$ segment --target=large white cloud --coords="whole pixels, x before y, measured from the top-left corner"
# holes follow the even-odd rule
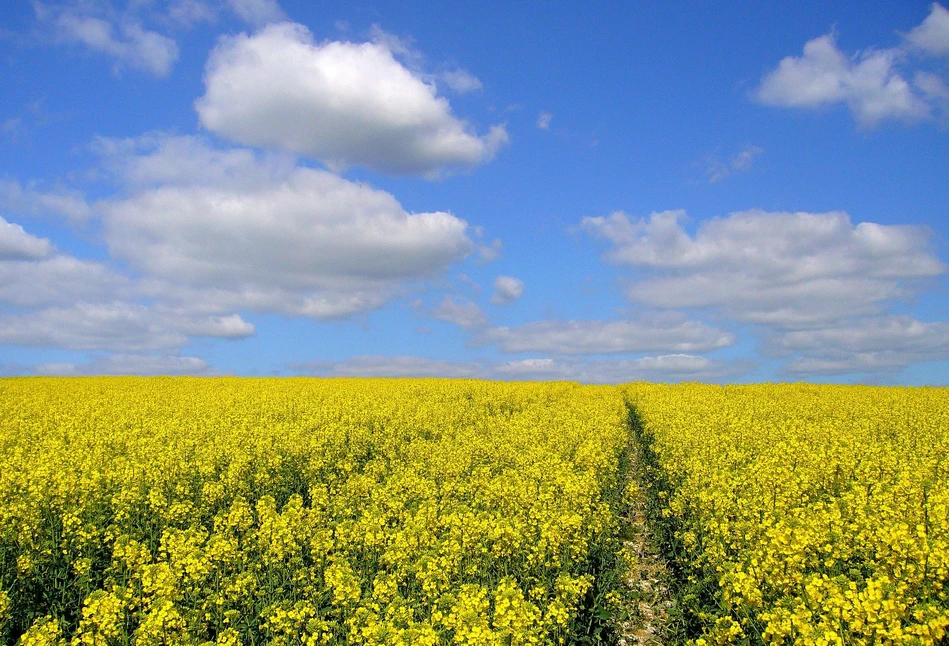
[[[539,352],[553,354],[587,354],[632,353],[651,351],[668,351],[685,353],[704,352],[732,345],[735,335],[695,321],[684,320],[677,316],[655,316],[648,318],[607,321],[601,320],[571,321],[538,321],[515,327],[499,327],[488,329],[478,337],[481,342],[495,344],[503,352]]]
[[[389,173],[434,175],[444,168],[472,167],[489,160],[508,139],[504,126],[494,126],[486,136],[473,134],[467,124],[454,117],[447,99],[437,96],[436,88],[397,61],[384,42],[315,42],[306,27],[292,23],[272,24],[254,35],[243,34],[222,39],[209,58],[205,76],[206,93],[195,103],[202,126],[238,142],[262,147],[276,147],[317,158],[336,170],[356,164]]]
[[[232,339],[250,336],[255,328],[237,315],[221,317],[196,316],[190,312],[178,311],[160,306],[152,307],[124,302],[108,303],[81,303],[67,307],[49,307],[22,314],[0,316],[0,344],[53,347],[75,350],[123,350],[134,351],[176,348],[186,345],[191,337],[208,337]]]
[[[112,168],[134,183],[128,196],[100,202],[110,254],[126,261],[146,278],[155,295],[217,303],[220,310],[247,308],[326,319],[376,309],[406,282],[432,277],[468,254],[473,247],[464,221],[446,212],[407,214],[392,195],[324,171],[296,166],[239,150],[216,151],[194,138],[157,138],[151,152],[128,152],[133,147],[122,142],[102,148],[113,153]]]
[[[792,213],[745,211],[703,222],[692,237],[683,226],[685,217],[682,211],[667,211],[638,220],[618,211],[608,217],[584,218],[581,227],[589,233],[613,243],[605,257],[614,263],[646,269],[647,276],[630,284],[628,292],[633,299],[661,308],[718,308],[739,321],[788,327],[818,326],[857,314],[877,313],[885,308],[887,301],[912,294],[914,281],[943,274],[947,267],[930,250],[927,231],[923,228],[862,222],[854,225],[846,213]]]

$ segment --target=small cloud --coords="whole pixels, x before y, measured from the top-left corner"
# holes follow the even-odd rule
[[[501,275],[497,277],[494,283],[495,292],[491,299],[492,304],[505,305],[513,302],[522,296],[525,287],[524,281],[514,277]]]
[[[515,327],[498,327],[485,330],[479,337],[479,343],[495,345],[504,353],[538,352],[559,355],[624,354],[638,352],[663,351],[686,353],[706,352],[730,346],[734,343],[734,335],[726,331],[711,327],[699,321],[685,319],[674,314],[637,319],[609,320],[538,321]]]
[[[96,358],[90,362],[77,364],[71,363],[47,363],[36,366],[35,371],[39,375],[60,376],[97,375],[193,375],[208,374],[210,367],[204,360],[195,357],[142,354],[113,354]]]
[[[919,25],[913,29],[906,35],[906,39],[917,48],[929,54],[938,56],[949,54],[949,11],[937,3],[933,3],[928,17]]]
[[[436,75],[437,80],[455,92],[460,94],[474,92],[483,88],[483,84],[480,79],[465,70],[459,69],[442,72]]]
[[[487,316],[479,306],[472,301],[461,299],[456,300],[454,297],[446,295],[441,304],[431,311],[432,318],[451,323],[465,329],[470,329],[484,327],[488,322]]]
[[[286,19],[286,15],[275,0],[228,0],[228,4],[234,13],[246,22],[254,26],[262,26],[271,23],[282,21]]]
[[[709,158],[706,173],[709,183],[715,183],[733,174],[746,172],[752,168],[754,161],[760,154],[764,152],[763,148],[752,145],[748,145],[725,162],[715,158]]]
[[[537,128],[544,130],[548,130],[553,116],[550,112],[540,112],[536,124]]]
[[[476,294],[480,294],[482,290],[481,285],[475,281],[466,274],[462,273],[458,275],[458,280],[462,283],[466,285]]]
[[[126,67],[142,69],[156,76],[167,76],[179,56],[178,44],[171,38],[154,31],[145,29],[137,18],[129,14],[120,17],[96,12],[93,5],[49,6],[36,2],[34,7],[38,20],[48,23],[54,31],[56,37],[63,42],[80,44],[94,51],[107,55],[113,59],[115,73]]]
[[[489,244],[482,243],[478,245],[478,250],[479,260],[484,264],[492,262],[498,259],[501,255],[503,245],[500,239],[495,239]]]

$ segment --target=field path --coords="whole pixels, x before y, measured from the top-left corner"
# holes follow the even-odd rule
[[[626,498],[622,517],[620,564],[623,575],[623,606],[626,617],[618,620],[616,624],[617,643],[621,646],[631,646],[635,644],[653,645],[671,643],[675,630],[673,617],[675,604],[670,588],[670,574],[650,532],[647,517],[647,506],[646,493],[638,483],[640,471],[640,446],[630,428],[631,437],[628,449],[630,464],[627,474],[628,481]]]

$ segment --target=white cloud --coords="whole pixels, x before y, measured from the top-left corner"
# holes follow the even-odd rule
[[[754,145],[750,145],[745,147],[725,162],[723,162],[716,158],[710,158],[706,172],[709,183],[715,183],[733,174],[744,172],[750,170],[755,160],[760,154],[764,152],[763,148]]]
[[[75,350],[126,350],[133,351],[177,348],[187,344],[190,336],[232,339],[247,337],[254,333],[254,327],[236,315],[221,317],[203,317],[158,306],[154,307],[120,302],[91,304],[81,303],[72,306],[45,308],[22,314],[0,316],[0,344],[63,348]]]
[[[525,285],[523,280],[514,277],[499,275],[494,282],[494,286],[495,292],[491,298],[491,302],[496,304],[503,305],[511,303],[515,301],[521,297],[524,291]]]
[[[319,375],[334,376],[388,377],[431,377],[454,378],[481,378],[485,376],[483,367],[475,362],[466,362],[439,360],[410,356],[357,356],[346,360],[337,362],[319,361],[291,363],[291,369],[297,372]]]
[[[770,340],[771,347],[775,350],[786,352],[810,352],[832,346],[837,350],[857,353],[887,350],[923,355],[949,352],[949,323],[943,322],[924,323],[907,316],[881,316],[850,321],[843,325],[814,330],[798,330],[786,332]]]
[[[0,180],[0,206],[12,212],[31,215],[54,215],[63,217],[73,222],[82,222],[88,220],[92,214],[92,210],[81,192],[66,189],[59,187],[51,191],[42,191],[33,186],[24,186],[13,180]]]
[[[260,27],[270,23],[284,21],[287,17],[276,0],[175,0],[169,4],[167,16],[173,24],[190,27],[202,22],[213,22],[217,20],[222,9],[226,8],[239,18],[252,26]]]
[[[457,93],[468,93],[483,89],[483,83],[476,76],[465,70],[461,69],[439,72],[435,77],[437,81]]]
[[[262,26],[268,24],[285,20],[286,17],[283,11],[275,0],[227,0],[228,6],[242,19],[248,23],[255,26]]]
[[[28,233],[20,225],[9,222],[0,216],[0,261],[19,260],[37,260],[50,256],[53,251],[53,244],[46,238],[39,238]]]
[[[217,8],[204,0],[174,0],[169,4],[168,11],[168,17],[173,23],[187,27],[191,27],[198,23],[205,22],[213,22],[217,17]]]
[[[539,321],[516,327],[498,327],[489,329],[479,336],[479,342],[495,344],[502,352],[540,352],[552,354],[584,354],[635,353],[649,351],[704,352],[732,345],[735,337],[730,333],[710,327],[700,322],[685,320],[675,314],[650,318],[609,321],[594,320],[580,321]]]
[[[501,378],[539,380],[567,380],[585,383],[619,383],[635,381],[714,381],[736,376],[746,371],[751,366],[746,362],[729,362],[686,354],[671,354],[636,359],[576,360],[559,360],[547,358],[518,360],[501,363],[492,367],[492,374]]]
[[[478,246],[478,253],[480,261],[485,264],[495,261],[501,256],[503,247],[502,241],[500,239],[496,239],[488,244],[480,243]]]
[[[125,67],[141,69],[158,76],[167,76],[179,55],[177,44],[173,39],[143,27],[138,19],[129,14],[117,18],[112,11],[86,3],[78,3],[59,5],[44,5],[39,2],[34,2],[37,18],[51,25],[59,39],[65,42],[81,44],[94,51],[105,54],[113,59],[116,72]]]
[[[766,75],[754,95],[762,104],[788,107],[814,108],[835,103],[846,103],[861,126],[872,126],[885,119],[919,120],[929,115],[931,107],[912,87],[894,66],[903,54],[899,49],[868,50],[851,59],[847,57],[838,49],[833,34],[828,34],[805,43],[803,57],[790,56],[783,59],[776,69]]]
[[[373,310],[398,291],[405,282],[432,277],[469,253],[473,247],[464,221],[444,212],[408,214],[390,194],[341,178],[329,172],[290,165],[240,150],[215,151],[196,138],[158,138],[151,152],[125,152],[136,147],[122,142],[101,148],[114,154],[111,167],[142,185],[130,187],[130,196],[99,202],[110,252],[144,274],[157,297],[214,304],[221,311],[245,308],[326,319]]]
[[[786,364],[785,371],[794,374],[836,374],[882,372],[897,370],[913,363],[949,359],[949,322],[922,322],[908,316],[887,315],[844,321],[837,325],[820,329],[786,331],[772,335],[766,340],[765,351],[776,356],[798,356]]]
[[[746,362],[725,362],[691,355],[675,354],[627,360],[557,360],[549,358],[535,358],[503,362],[477,361],[448,361],[409,356],[358,356],[339,362],[323,361],[301,362],[290,365],[292,370],[303,373],[330,376],[392,377],[431,377],[521,380],[562,380],[586,383],[619,383],[640,380],[665,381],[713,381],[735,376],[746,371],[751,366]]]
[[[209,372],[209,365],[199,358],[173,355],[127,354],[114,354],[96,358],[90,362],[81,364],[67,363],[49,363],[36,366],[35,370],[37,374],[57,376],[98,375],[201,375]]]
[[[907,40],[915,46],[927,53],[933,55],[949,55],[949,10],[936,3],[932,3],[930,15],[921,24],[910,31],[906,36]]]
[[[470,133],[468,125],[453,116],[448,101],[436,95],[435,88],[398,62],[385,42],[350,43],[342,42],[315,43],[308,29],[296,23],[272,24],[251,37],[245,34],[222,39],[209,57],[205,76],[206,92],[195,104],[203,127],[242,143],[280,148],[320,159],[333,170],[358,165],[389,173],[434,175],[453,167],[470,168],[489,160],[509,139],[503,126],[494,126],[484,137]]]
[[[943,274],[947,267],[930,251],[927,231],[919,227],[860,223],[854,226],[846,213],[772,213],[761,211],[738,212],[702,223],[693,238],[683,229],[684,211],[653,213],[648,219],[632,219],[620,211],[606,218],[585,218],[580,226],[590,234],[607,239],[613,246],[605,257],[614,263],[644,268],[650,275],[629,285],[629,295],[636,300],[660,308],[718,308],[739,321],[787,327],[813,327],[858,314],[879,313],[887,301],[911,295],[914,281]]]
[[[477,304],[469,300],[461,299],[456,300],[453,296],[446,295],[438,306],[432,310],[430,314],[432,318],[454,324],[466,329],[470,329],[482,327],[488,323],[488,318]]]
[[[78,301],[90,301],[127,296],[131,289],[131,280],[111,270],[102,263],[81,260],[65,255],[56,255],[37,261],[0,261],[0,302],[19,307],[31,307],[74,304]]]
[[[544,130],[548,130],[550,126],[552,119],[553,115],[549,112],[540,112],[537,119],[536,124],[537,128]]]

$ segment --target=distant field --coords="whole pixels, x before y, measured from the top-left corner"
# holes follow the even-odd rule
[[[949,613],[949,390],[788,385],[728,386],[630,384],[616,387],[444,380],[109,378],[0,380],[0,642],[30,644],[520,644],[615,643],[653,612],[638,613],[637,557],[621,550],[633,503],[646,509],[643,530],[668,567],[669,608],[658,635],[670,643],[944,644]]]

